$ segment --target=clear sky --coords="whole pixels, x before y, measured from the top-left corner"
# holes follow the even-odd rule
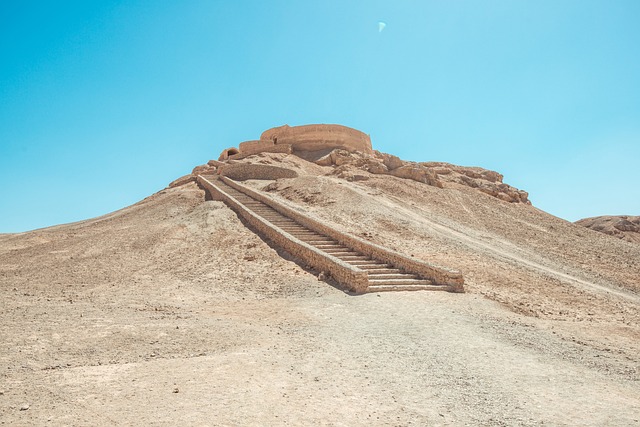
[[[262,130],[283,124],[338,123],[370,133],[374,148],[416,161],[442,161],[496,170],[505,175],[505,182],[528,191],[534,206],[568,220],[607,214],[640,214],[640,0],[483,0],[405,0],[107,1],[52,1],[2,0],[0,10],[0,232],[16,232],[98,216],[135,203],[239,142],[258,138]],[[380,32],[378,22],[387,23]]]

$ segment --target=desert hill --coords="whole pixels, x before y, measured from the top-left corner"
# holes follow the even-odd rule
[[[640,246],[556,218],[530,205],[524,191],[505,185],[497,172],[437,163],[385,165],[396,161],[389,155],[339,149],[305,158],[288,152],[227,153],[229,157],[195,169],[196,174],[250,170],[254,166],[270,166],[295,172],[295,176],[272,179],[245,179],[243,183],[341,230],[413,258],[460,270],[466,279],[464,294],[420,291],[351,295],[330,279],[318,280],[315,272],[262,239],[223,202],[213,200],[194,182],[195,174],[175,181],[171,186],[130,207],[99,218],[18,234],[0,235],[0,311],[2,315],[0,361],[0,421],[9,425],[151,425],[633,425],[640,422]]]

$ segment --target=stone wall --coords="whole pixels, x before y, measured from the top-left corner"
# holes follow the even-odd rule
[[[238,149],[234,147],[231,147],[224,150],[223,150],[218,159],[220,161],[225,161],[231,157],[232,156],[239,153]]]
[[[226,164],[218,168],[218,174],[229,177],[234,180],[243,181],[249,179],[253,179],[272,180],[284,178],[294,178],[298,176],[297,172],[290,169],[270,165],[241,163],[234,163],[232,164]]]
[[[291,127],[286,125],[270,129],[262,133],[259,141],[246,141],[239,144],[239,148],[229,148],[224,150],[219,157],[220,162],[230,159],[239,159],[262,152],[285,152],[289,153],[304,152],[316,152],[334,149],[342,149],[352,152],[356,151],[369,154],[373,153],[370,137],[358,130],[339,125],[318,124]]]
[[[460,272],[435,265],[411,258],[351,235],[339,231],[307,215],[285,206],[265,194],[258,192],[227,178],[221,178],[229,185],[263,202],[282,214],[291,218],[312,230],[329,236],[343,244],[370,256],[389,263],[408,272],[414,273],[439,285],[447,285],[453,292],[464,292],[464,278]]]
[[[290,154],[293,152],[291,144],[281,144],[275,145],[271,143],[265,143],[267,144],[257,146],[257,145],[246,151],[243,151],[237,154],[232,155],[227,158],[230,160],[239,160],[254,154],[263,153],[283,153]]]
[[[351,151],[357,151],[365,153],[373,153],[370,137],[362,132],[351,128],[339,125],[319,124],[313,125],[296,126],[292,127],[286,125],[270,129],[262,133],[260,140],[265,141],[271,141],[275,144],[291,144],[294,151],[317,151],[335,148],[339,148]]]
[[[283,230],[277,228],[259,216],[255,214],[230,195],[212,184],[211,177],[198,176],[198,183],[208,191],[215,200],[221,199],[227,203],[246,221],[262,235],[279,247],[285,250],[315,269],[327,272],[341,284],[347,286],[349,290],[360,293],[365,292],[368,286],[368,273],[324,252],[296,238]],[[223,177],[226,182],[234,182]]]

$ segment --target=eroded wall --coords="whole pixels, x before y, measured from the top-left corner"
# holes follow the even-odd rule
[[[317,151],[336,148],[344,149],[350,151],[357,151],[370,154],[373,152],[370,137],[362,132],[345,126],[338,125],[318,124],[297,126],[291,127],[287,125],[270,129],[262,133],[260,140],[265,141],[273,141],[274,144],[291,144],[294,151]]]
[[[335,149],[342,149],[352,152],[373,153],[370,137],[362,132],[345,126],[328,124],[307,125],[291,127],[287,125],[273,128],[263,132],[259,140],[241,142],[238,149],[232,148],[224,150],[218,159],[224,161],[228,159],[240,159],[247,156],[263,152],[284,152],[288,153],[317,152]]]

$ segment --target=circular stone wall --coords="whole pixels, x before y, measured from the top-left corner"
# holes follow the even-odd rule
[[[270,129],[262,133],[260,140],[267,141],[271,141],[275,144],[290,144],[294,151],[314,151],[338,148],[344,149],[350,151],[357,151],[365,153],[372,153],[372,148],[370,137],[362,132],[345,126],[324,124],[317,124],[313,125],[308,125],[291,127],[287,125]]]

